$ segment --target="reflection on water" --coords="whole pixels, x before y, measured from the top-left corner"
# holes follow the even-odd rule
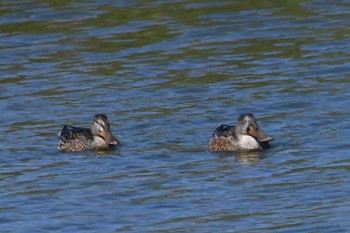
[[[237,155],[236,156],[237,161],[241,162],[250,163],[258,163],[261,159],[265,159],[263,158],[265,157],[257,152],[253,153],[240,153]]]
[[[225,159],[235,158],[235,160],[239,162],[253,165],[259,162],[263,159],[268,158],[269,154],[269,152],[267,151],[236,151],[234,152],[220,152],[216,153],[220,158]]]
[[[0,93],[1,127],[0,146],[2,205],[0,212],[0,224],[3,231],[27,232],[29,228],[45,231],[92,231],[151,232],[157,231],[236,232],[285,231],[344,232],[349,228],[345,218],[349,212],[349,181],[347,174],[350,164],[347,155],[349,128],[349,75],[348,2],[306,1],[209,1],[90,1],[23,2],[3,1],[0,5],[0,50]],[[213,129],[221,123],[234,124],[237,116],[244,112],[252,112],[274,138],[270,149],[256,152],[208,153],[206,149]],[[58,153],[57,148],[57,133],[65,123],[88,128],[92,117],[97,113],[108,114],[113,133],[122,141],[122,147],[106,152]]]

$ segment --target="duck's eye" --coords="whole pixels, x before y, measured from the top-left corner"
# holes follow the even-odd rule
[[[103,127],[105,126],[104,123],[96,120],[95,123],[100,126]]]

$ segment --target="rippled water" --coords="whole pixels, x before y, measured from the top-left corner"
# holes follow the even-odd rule
[[[132,1],[119,1],[3,1],[0,5],[0,98],[1,122],[0,151],[0,184],[1,188],[0,227],[4,232],[191,232],[346,232],[350,227],[347,218],[350,213],[350,191],[349,124],[350,6],[347,1],[201,1]],[[212,154],[207,151],[207,143],[214,129],[221,123],[234,123],[240,113],[253,112],[263,129],[275,138],[270,149],[261,152]],[[103,153],[86,152],[78,153],[61,153],[57,151],[57,133],[64,124],[88,127],[95,113],[106,113],[111,121],[112,131],[122,143],[121,148]]]

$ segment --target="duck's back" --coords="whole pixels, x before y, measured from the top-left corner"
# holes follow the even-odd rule
[[[235,131],[235,126],[224,125],[220,125],[215,131],[212,136],[209,142],[208,149],[208,151],[212,152],[221,151],[230,151],[237,150],[237,146],[236,139],[234,131]]]
[[[92,141],[93,141],[93,136],[90,129],[84,128],[74,127],[65,125],[59,133],[59,139],[60,137],[58,148],[61,151],[65,152],[80,151],[88,149],[90,149]]]

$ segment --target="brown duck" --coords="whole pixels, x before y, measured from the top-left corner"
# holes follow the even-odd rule
[[[208,145],[208,151],[212,152],[223,151],[251,150],[265,149],[269,147],[269,143],[272,139],[272,137],[268,136],[259,126],[253,114],[249,113],[246,113],[239,116],[237,121],[236,126],[222,125],[219,126],[212,135]]]
[[[110,130],[110,125],[107,116],[102,114],[97,114],[94,118],[90,129],[88,128],[84,128],[76,127],[65,125],[59,133],[58,135],[59,137],[58,149],[63,152],[71,152],[87,150],[105,150],[120,143],[112,134]]]

